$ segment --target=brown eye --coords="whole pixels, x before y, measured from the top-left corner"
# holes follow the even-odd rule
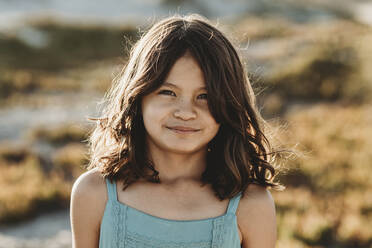
[[[207,98],[207,94],[206,93],[204,94],[197,95],[199,96],[196,98],[206,100]]]
[[[169,90],[161,90],[161,92],[160,90],[158,94],[165,95],[176,96],[176,95],[173,91]]]

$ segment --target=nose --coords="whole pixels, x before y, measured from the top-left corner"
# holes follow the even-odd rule
[[[174,117],[184,120],[196,119],[197,114],[191,101],[184,100],[180,100],[177,104],[174,113]]]

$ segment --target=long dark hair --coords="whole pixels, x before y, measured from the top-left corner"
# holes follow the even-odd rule
[[[208,96],[208,104],[211,114],[220,125],[218,133],[208,145],[209,149],[206,169],[202,175],[202,183],[211,185],[219,199],[231,198],[239,192],[245,191],[249,184],[257,184],[264,187],[283,188],[278,182],[274,182],[274,177],[278,174],[272,160],[275,154],[263,132],[265,123],[257,110],[254,94],[244,67],[236,50],[229,40],[216,28],[209,21],[198,15],[183,16],[175,16],[167,18],[153,25],[132,48],[128,62],[106,96],[107,104],[90,137],[91,157],[88,169],[98,167],[104,176],[112,180],[122,179],[124,183],[124,189],[132,183],[142,178],[155,183],[160,183],[159,174],[148,159],[145,147],[145,130],[142,118],[141,107],[141,98],[159,88],[177,59],[189,51],[198,63],[204,74]]]

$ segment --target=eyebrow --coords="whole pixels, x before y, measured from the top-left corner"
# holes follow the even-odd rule
[[[178,86],[169,82],[165,82],[160,86],[166,86],[175,88],[180,89]],[[200,87],[196,90],[202,90],[200,89],[206,90],[206,87],[204,86]]]

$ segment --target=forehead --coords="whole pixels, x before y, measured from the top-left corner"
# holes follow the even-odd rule
[[[164,83],[171,84],[180,87],[190,86],[197,87],[205,87],[204,74],[197,61],[191,54],[187,52],[187,53],[179,58],[172,67],[167,76]]]

